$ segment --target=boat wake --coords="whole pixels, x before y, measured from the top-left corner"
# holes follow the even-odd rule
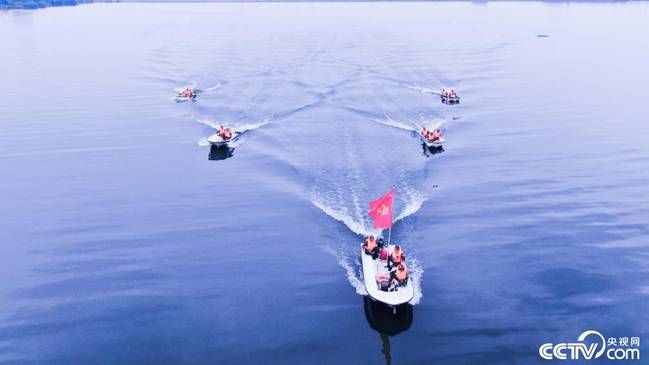
[[[206,92],[213,91],[221,87],[223,85],[220,82],[210,87],[204,89],[198,86],[199,85],[195,82],[193,81],[189,84],[174,88],[174,92],[175,90],[178,94],[179,93],[188,88],[193,90],[196,93]]]
[[[446,123],[446,119],[436,118],[428,120],[424,120],[420,122],[404,122],[393,119],[389,117],[382,119],[371,119],[380,124],[399,129],[406,131],[418,133],[424,127],[430,130],[440,128]]]
[[[428,129],[429,130],[433,130],[438,128],[442,128],[446,123],[446,119],[434,119],[426,121],[425,121],[421,123],[420,129],[424,127]]]
[[[223,123],[208,119],[195,119],[200,123],[204,124],[212,128],[217,129],[222,125],[229,127],[236,133],[240,134],[257,129],[270,122],[270,119],[265,119],[259,122],[255,123],[245,123],[237,124]],[[245,135],[240,135],[237,139],[227,144],[231,147],[235,148],[241,145],[245,140]],[[205,137],[201,137],[197,143],[201,147],[209,146],[210,144],[208,140],[209,136]]]
[[[272,120],[269,118],[265,119],[258,122],[248,123],[239,123],[221,122],[209,119],[200,118],[195,120],[200,123],[208,126],[212,128],[217,129],[221,126],[225,126],[231,128],[234,132],[241,133],[254,130],[259,128],[269,123]]]
[[[227,146],[232,148],[236,148],[243,144],[245,140],[245,136],[241,136],[237,138],[234,141],[228,142]],[[206,147],[211,145],[209,141],[208,140],[209,137],[202,137],[198,140],[197,145],[201,147]]]
[[[354,255],[344,255],[342,250],[336,251],[330,247],[326,247],[325,250],[337,259],[339,265],[345,270],[346,276],[349,282],[355,290],[358,295],[368,295],[362,278],[362,269],[359,258],[356,258],[353,262],[350,258]]]
[[[413,122],[412,124],[411,124],[395,120],[389,117],[385,117],[384,119],[372,119],[373,121],[383,125],[403,130],[408,131],[414,132],[418,130],[417,129]]]
[[[312,203],[330,217],[344,224],[350,230],[354,233],[361,236],[379,235],[380,230],[369,228],[369,222],[364,217],[359,216],[358,212],[351,213],[344,205],[334,207],[327,205],[323,199],[317,194],[312,194],[311,199]]]
[[[201,91],[203,91],[207,92],[212,91],[218,89],[221,87],[222,87],[222,82],[221,84],[220,82],[216,84]]]
[[[440,95],[439,89],[433,89],[428,87],[417,85],[406,85],[407,88],[424,93],[429,94]]]
[[[395,223],[414,214],[422,208],[423,204],[428,200],[428,196],[421,192],[409,187],[405,187],[404,189],[405,195],[404,193],[406,203],[404,207],[394,220]]]

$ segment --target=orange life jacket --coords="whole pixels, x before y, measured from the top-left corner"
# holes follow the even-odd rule
[[[395,257],[395,252],[394,250],[391,254],[391,259],[393,263],[401,263],[402,261],[402,257],[403,253],[400,251],[398,256]]]
[[[404,264],[404,270],[396,270],[396,278],[400,281],[404,281],[407,279],[408,275],[407,269]]]

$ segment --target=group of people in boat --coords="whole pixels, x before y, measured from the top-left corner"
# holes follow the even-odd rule
[[[446,97],[454,98],[457,97],[457,94],[455,90],[453,89],[452,89],[449,91],[445,90],[447,89],[442,89],[441,94],[441,96]]]
[[[180,95],[183,97],[192,97],[194,96],[194,92],[193,89],[189,88],[186,88],[180,92]]]
[[[420,133],[422,137],[426,138],[428,141],[433,142],[438,141],[441,137],[441,130],[438,128],[433,131],[431,131],[424,127]]]
[[[371,256],[374,260],[378,259],[387,261],[386,267],[390,273],[388,278],[389,284],[396,282],[397,286],[406,286],[409,277],[407,267],[405,263],[405,256],[402,249],[399,245],[395,245],[392,251],[388,253],[385,243],[382,238],[376,239],[373,235],[366,238],[363,244],[364,253]]]
[[[227,140],[231,139],[233,135],[231,128],[226,128],[222,126],[220,126],[217,133],[224,141]]]

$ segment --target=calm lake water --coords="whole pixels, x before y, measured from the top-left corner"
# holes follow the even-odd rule
[[[649,3],[284,3],[102,4],[0,13],[0,83],[6,92],[0,101],[0,364],[545,364],[538,354],[540,343],[574,341],[584,330],[595,329],[607,337],[640,336],[645,358],[649,351],[649,221],[649,126],[647,119],[649,40]],[[396,316],[364,300],[357,245],[372,226],[366,216],[367,202],[385,192],[395,185],[398,219],[391,237],[406,248],[417,290],[412,307],[400,308]],[[221,123],[248,130],[230,153],[210,150],[206,140]],[[447,141],[441,154],[423,149],[414,131],[423,126],[442,126]],[[173,101],[174,89],[188,85],[203,89],[194,103]],[[461,105],[443,105],[433,91],[455,87],[462,97]]]

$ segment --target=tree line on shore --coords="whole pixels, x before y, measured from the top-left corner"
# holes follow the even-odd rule
[[[55,6],[72,6],[77,5],[83,3],[89,3],[94,0],[0,0],[0,9],[35,9],[48,7]]]

